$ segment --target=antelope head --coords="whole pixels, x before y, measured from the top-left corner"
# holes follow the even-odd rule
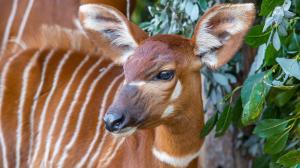
[[[206,12],[198,22],[195,28],[193,37],[189,39],[176,35],[157,35],[150,37],[135,25],[129,21],[119,12],[111,7],[103,5],[94,5],[90,4],[81,6],[79,17],[84,29],[91,40],[97,44],[110,59],[123,66],[125,77],[124,83],[118,92],[112,104],[108,110],[104,118],[107,130],[116,134],[127,133],[132,133],[138,128],[153,128],[159,125],[183,116],[187,106],[196,106],[197,104],[190,103],[194,96],[201,101],[201,81],[199,71],[202,66],[208,66],[214,69],[223,65],[230,60],[241,46],[243,38],[253,22],[255,14],[255,9],[253,4],[225,4],[215,6]]]

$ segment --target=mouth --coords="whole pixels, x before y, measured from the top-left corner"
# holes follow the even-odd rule
[[[112,134],[116,137],[127,137],[131,135],[135,132],[136,132],[137,128],[138,127],[129,127],[116,131],[112,132]]]

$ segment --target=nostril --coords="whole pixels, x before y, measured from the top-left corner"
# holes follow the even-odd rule
[[[119,128],[123,122],[124,121],[124,117],[123,116],[119,116],[121,117],[115,119],[112,123],[112,126],[116,128]]]
[[[105,124],[107,130],[113,132],[111,131],[116,131],[121,129],[125,118],[123,115],[113,113],[110,113],[106,114],[104,118]]]

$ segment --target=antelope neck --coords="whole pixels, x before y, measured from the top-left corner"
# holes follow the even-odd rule
[[[192,77],[195,78],[191,84],[187,88],[183,88],[183,99],[189,100],[181,103],[182,104],[180,109],[185,109],[179,112],[177,108],[177,113],[180,113],[179,117],[165,124],[160,126],[155,129],[154,148],[171,156],[178,158],[184,157],[193,154],[197,153],[200,149],[203,140],[199,138],[199,133],[203,125],[203,114],[202,107],[201,90],[201,86],[199,86],[201,79],[199,75]],[[188,90],[193,90],[193,92],[188,92]],[[175,111],[176,107],[175,105]]]

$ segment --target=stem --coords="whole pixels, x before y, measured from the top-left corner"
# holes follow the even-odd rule
[[[127,0],[126,13],[127,18],[130,20],[130,0]]]

